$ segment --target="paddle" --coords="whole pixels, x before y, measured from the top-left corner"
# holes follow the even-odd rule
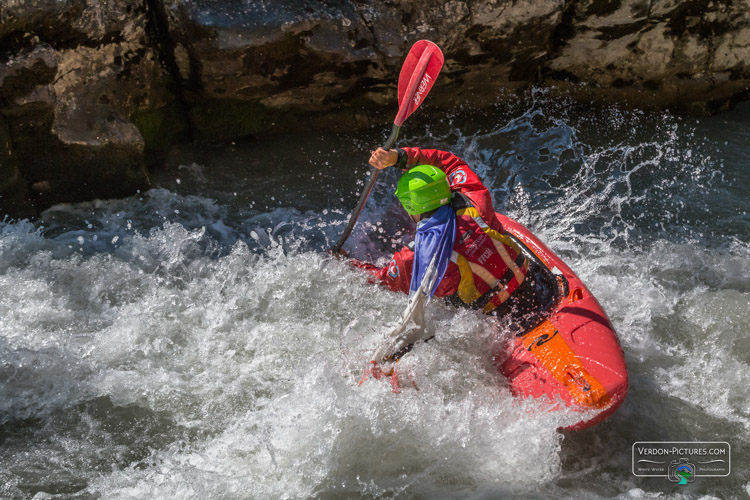
[[[421,104],[432,87],[444,63],[444,57],[437,45],[427,40],[420,40],[413,45],[403,64],[398,83],[398,97],[399,109],[393,124],[391,133],[382,149],[391,150],[397,139],[400,128],[404,122]],[[361,213],[378,176],[379,170],[373,167],[368,182],[362,192],[355,208],[343,233],[336,244],[331,249],[331,253],[338,253],[349,236]]]

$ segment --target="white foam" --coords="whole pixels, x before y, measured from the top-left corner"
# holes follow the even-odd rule
[[[675,208],[693,209],[692,194],[711,188],[712,165],[700,144],[692,145],[690,159],[680,154],[680,141],[691,135],[667,119],[654,138],[590,147],[565,119],[536,109],[477,138],[460,136],[455,151],[478,166],[500,203],[530,227],[580,275],[609,314],[622,341],[631,373],[631,395],[612,420],[565,443],[557,428],[575,422],[581,415],[549,411],[547,402],[512,398],[505,381],[488,363],[490,349],[504,340],[491,319],[431,302],[428,326],[437,337],[405,357],[397,367],[404,374],[402,394],[393,394],[387,382],[371,380],[357,386],[369,354],[404,307],[405,297],[368,284],[366,275],[323,253],[338,237],[350,213],[340,207],[304,211],[286,206],[262,214],[249,208],[231,208],[209,198],[157,189],[134,199],[57,206],[43,214],[43,230],[29,223],[0,224],[0,423],[20,426],[6,446],[17,451],[0,457],[0,477],[13,497],[28,483],[44,484],[33,470],[55,470],[54,484],[85,486],[85,493],[113,498],[292,498],[317,496],[432,497],[441,495],[484,498],[523,496],[658,498],[669,485],[640,482],[629,475],[629,449],[645,430],[656,433],[693,432],[679,438],[700,439],[710,432],[745,430],[733,442],[746,443],[749,419],[746,389],[750,347],[746,341],[749,246],[742,238],[708,238],[698,215],[680,215]],[[347,245],[356,256],[386,262],[393,243],[386,235],[412,231],[391,198],[394,176],[384,175]],[[576,171],[563,173],[543,156],[570,157]],[[194,163],[185,179],[211,171]],[[697,425],[687,428],[677,417],[683,413]]]

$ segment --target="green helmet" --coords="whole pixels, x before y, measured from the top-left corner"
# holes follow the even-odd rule
[[[446,175],[442,170],[430,165],[420,165],[414,167],[402,175],[398,182],[395,194],[403,205],[407,213],[414,215],[431,211],[449,203],[451,198],[451,190]]]

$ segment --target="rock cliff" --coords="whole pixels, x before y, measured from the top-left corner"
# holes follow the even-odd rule
[[[381,110],[395,111],[395,82],[404,55],[415,40],[431,39],[443,49],[447,62],[430,98],[431,106],[480,105],[514,97],[532,85],[550,87],[577,98],[706,113],[719,111],[748,96],[750,85],[750,4],[742,0],[477,0],[438,2],[407,0],[368,2],[348,0],[142,0],[6,0],[0,8],[0,214],[25,216],[54,203],[128,195],[149,185],[147,166],[157,166],[171,146],[182,140],[221,141],[287,127],[364,126]]]

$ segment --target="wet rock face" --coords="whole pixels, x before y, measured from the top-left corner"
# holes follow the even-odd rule
[[[335,126],[353,127],[383,121],[396,112],[396,80],[404,55],[415,41],[425,38],[437,42],[447,59],[440,80],[431,92],[430,109],[462,104],[480,106],[506,98],[531,85],[551,86],[580,99],[620,100],[639,106],[673,107],[696,112],[714,112],[747,97],[750,78],[750,3],[739,0],[469,0],[462,1],[394,0],[376,3],[347,0],[115,0],[5,0],[0,8],[0,195],[0,212],[7,213],[10,200],[29,199],[39,209],[61,201],[125,195],[149,185],[144,163],[157,165],[172,145],[179,140],[224,141],[275,129]]]
[[[15,182],[0,181],[0,213],[23,216],[56,203],[128,195],[149,185],[144,163],[144,140],[136,127],[129,119],[130,115],[165,98],[168,94],[159,88],[161,70],[153,55],[148,53],[145,31],[145,9],[132,8],[131,2],[110,2],[100,7],[99,2],[78,0],[60,1],[9,0],[0,10],[0,116],[7,133],[6,149],[0,155],[3,171],[15,170]]]
[[[174,41],[175,65],[189,90],[198,91],[205,102],[194,102],[193,114],[202,119],[193,121],[199,135],[218,135],[224,129],[211,126],[211,104],[218,100],[236,102],[242,108],[254,103],[256,110],[247,112],[269,122],[280,122],[286,111],[327,112],[346,106],[354,108],[384,106],[395,113],[395,83],[404,56],[415,41],[426,38],[436,42],[444,51],[447,60],[439,84],[432,92],[446,99],[431,99],[451,106],[463,98],[476,105],[495,100],[498,91],[523,87],[535,80],[550,49],[555,28],[562,20],[563,0],[446,2],[412,1],[359,3],[348,0],[287,2],[280,0],[218,2],[203,0],[166,0],[164,5],[168,20],[168,30]]]
[[[564,33],[557,49],[545,64],[547,83],[583,82],[600,94],[606,93],[639,102],[643,105],[670,106],[700,112],[716,112],[735,99],[746,98],[750,74],[750,4],[743,1],[723,0],[601,0],[597,1],[576,2],[568,8]]]
[[[605,101],[620,100],[640,106],[673,107],[688,111],[714,112],[747,94],[750,58],[750,4],[741,0],[489,0],[434,2],[419,0],[363,3],[343,0],[287,2],[279,0],[217,2],[210,0],[164,0],[168,29],[175,42],[175,65],[184,81],[206,99],[261,104],[249,113],[260,117],[285,110],[329,111],[351,103],[394,107],[394,79],[404,54],[415,41],[425,38],[435,41],[445,52],[447,62],[431,103],[453,105],[460,101],[479,106],[501,95],[533,84],[558,87],[586,99],[590,94]],[[193,110],[201,117],[198,134],[211,134],[211,111]]]

